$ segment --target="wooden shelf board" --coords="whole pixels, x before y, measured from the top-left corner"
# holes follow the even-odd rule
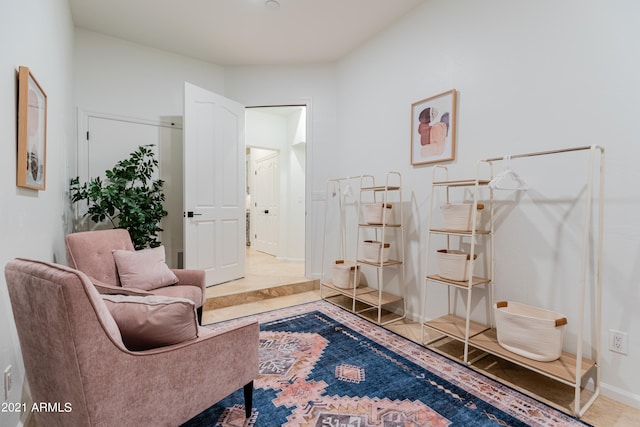
[[[572,384],[576,384],[576,356],[567,352],[563,352],[560,358],[551,362],[540,362],[516,354],[505,349],[498,343],[496,329],[491,329],[473,337],[469,341],[470,345],[487,352],[522,366]],[[584,358],[582,360],[582,371],[580,378],[587,374],[595,365],[594,361]]]
[[[405,316],[384,310],[382,310],[381,316],[379,324],[384,325],[404,318]],[[373,310],[368,310],[357,313],[355,313],[364,318],[374,323],[378,323],[378,316],[377,309],[371,309]]]
[[[396,260],[389,260],[381,264],[380,262],[375,262],[362,259],[357,259],[357,263],[365,265],[375,266],[376,267],[381,267],[393,265],[398,265],[402,264],[402,261]]]
[[[444,234],[455,235],[469,236],[472,235],[472,231],[470,230],[465,231],[465,230],[438,229],[430,229],[429,231],[432,233]],[[491,230],[476,230],[476,235],[487,235],[491,234]]]
[[[557,379],[562,380],[570,384],[576,384],[576,355],[563,351],[559,359],[549,362],[540,362],[511,352],[502,347],[498,342],[498,337],[495,329],[491,329],[469,339],[469,344],[477,348],[509,361]],[[595,366],[595,362],[586,358],[582,358],[582,369],[581,378]]]
[[[567,413],[574,413],[573,401],[575,396],[575,388],[567,384],[559,385],[558,380],[547,375],[539,373],[534,373],[545,378],[535,378],[529,375],[525,375],[530,379],[524,381],[528,386],[522,383],[519,375],[512,375],[514,371],[509,368],[505,369],[504,363],[512,364],[512,361],[492,355],[488,358],[481,358],[468,367],[495,380]],[[428,349],[464,365],[464,343],[458,340],[454,340],[457,344],[444,341],[439,341],[428,345]],[[587,409],[590,405],[588,400],[593,398],[593,392],[583,389],[581,393],[581,408]],[[468,356],[470,361],[488,352],[470,345]],[[565,396],[562,403],[558,400],[558,396]],[[496,362],[491,357],[500,360]]]
[[[346,289],[338,287],[331,282],[325,282],[321,284],[343,295],[350,297],[354,297],[354,289],[350,288]],[[376,289],[370,288],[364,286],[360,286],[355,289],[355,294],[356,296],[377,291]]]
[[[324,300],[350,312],[353,312],[353,299],[343,295],[339,294],[334,295],[323,298]]]
[[[452,187],[461,186],[472,186],[476,184],[476,179],[469,179],[467,180],[461,180],[439,181],[434,181],[432,184],[435,186],[448,186]],[[491,180],[479,180],[478,183],[480,185],[488,185]]]
[[[469,288],[469,281],[456,281],[444,278],[439,275],[427,275],[426,279],[442,283],[448,285],[464,288]],[[472,281],[472,286],[477,286],[491,283],[491,279],[473,276]]]
[[[435,330],[453,338],[465,341],[465,319],[461,317],[453,315],[446,315],[435,319],[428,321],[423,324],[424,326]],[[472,321],[471,320],[469,328],[469,335],[472,337],[489,329],[489,327],[485,325]]]
[[[378,308],[361,302],[356,300],[356,307],[354,312],[353,307],[353,299],[352,299],[340,294],[336,294],[322,299],[355,314],[372,322],[378,323]],[[381,309],[381,314],[380,325],[384,325],[404,318],[405,316],[383,309]]]
[[[386,186],[382,185],[380,186],[373,186],[363,187],[362,186],[361,191],[391,191],[398,190],[401,188],[398,186]]]
[[[356,300],[367,304],[373,306],[378,306],[379,298],[379,293],[377,289],[371,289],[375,292],[363,293],[357,296],[356,295]],[[385,305],[404,300],[402,299],[404,298],[383,291],[380,298],[381,302],[381,305]]]

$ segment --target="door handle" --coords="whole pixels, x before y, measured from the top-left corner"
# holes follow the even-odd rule
[[[267,210],[264,210],[264,214],[268,214],[269,212],[268,208]]]
[[[191,218],[195,216],[199,216],[203,214],[197,213],[192,212],[194,211],[188,211],[187,213],[187,217]]]

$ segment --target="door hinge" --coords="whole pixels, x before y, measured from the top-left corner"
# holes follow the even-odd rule
[[[86,134],[86,140],[89,141],[89,131],[87,131]]]

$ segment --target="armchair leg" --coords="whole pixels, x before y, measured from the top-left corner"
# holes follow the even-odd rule
[[[250,418],[252,412],[252,408],[253,386],[253,381],[252,381],[247,384],[244,387],[245,414],[246,418]]]
[[[196,311],[198,324],[201,326],[202,326],[203,307],[203,306],[199,306]]]

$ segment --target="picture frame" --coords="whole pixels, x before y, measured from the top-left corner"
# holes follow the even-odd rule
[[[455,89],[450,90],[416,102],[411,105],[411,162],[412,166],[455,160],[456,136],[456,97],[457,93]]]
[[[47,95],[32,74],[28,67],[20,66],[18,72],[18,129],[17,152],[17,186],[38,190],[46,190],[46,141],[47,119]]]

